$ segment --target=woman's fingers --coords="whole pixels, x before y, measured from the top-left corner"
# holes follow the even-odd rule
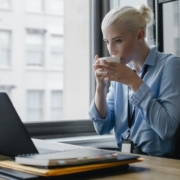
[[[96,65],[98,64],[98,60],[99,56],[97,54],[94,58],[93,65],[94,70],[98,69],[97,68]]]
[[[117,80],[116,76],[107,76],[109,77],[105,77],[104,80],[109,81],[116,81]]]
[[[93,66],[95,71],[95,75],[98,80],[114,81],[117,80],[116,74],[117,68],[119,65],[119,63],[113,62],[106,62],[105,60],[103,64],[100,64],[98,60],[99,56],[97,54],[94,58],[94,62]]]
[[[97,69],[96,72],[97,75],[106,77],[110,77],[113,76],[111,77],[115,76],[115,72],[108,70]]]
[[[95,55],[94,59],[94,63],[98,60],[99,56],[97,55]]]
[[[95,64],[96,69],[103,69],[105,71],[115,71],[115,68],[117,68],[106,64]]]

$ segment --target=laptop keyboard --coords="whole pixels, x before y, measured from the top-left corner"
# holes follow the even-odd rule
[[[70,149],[66,150],[68,149],[64,150],[56,150],[41,148],[37,147],[37,149],[40,155],[41,154],[48,154],[55,153],[69,151],[76,150],[79,148],[74,149]]]
[[[58,152],[62,152],[60,150],[56,151],[58,150],[54,150],[42,148],[37,147],[37,149],[40,155],[41,154],[46,154]]]

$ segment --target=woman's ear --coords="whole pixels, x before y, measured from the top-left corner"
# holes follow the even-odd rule
[[[137,38],[138,38],[138,42],[142,43],[145,37],[145,33],[144,29],[142,29],[138,31]]]

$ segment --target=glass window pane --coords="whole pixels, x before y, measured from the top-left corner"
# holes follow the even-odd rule
[[[53,120],[57,120],[62,118],[62,103],[63,105],[62,98],[62,91],[52,91],[51,96],[51,119]]]
[[[43,43],[43,35],[42,34],[28,33],[26,39],[26,43],[32,45],[42,45]]]
[[[10,8],[11,6],[11,0],[0,0],[0,7],[3,8]]]
[[[36,66],[42,66],[43,64],[43,35],[41,34],[37,34],[27,33],[26,40],[26,63],[27,65]]]
[[[60,36],[55,35],[51,36],[50,49],[51,47],[51,56],[50,61],[49,63],[50,67],[62,67],[63,65],[63,37],[61,36]]]
[[[11,52],[7,49],[1,49],[0,56],[0,64],[3,65],[9,65],[10,53]]]
[[[53,52],[51,53],[51,57],[50,66],[53,67],[63,67],[63,54],[61,53],[57,53]]]
[[[41,121],[42,119],[42,111],[37,109],[28,109],[27,113],[28,117],[27,115],[27,121]]]
[[[8,31],[0,31],[0,66],[3,65],[3,66],[6,65],[4,66],[10,65],[10,32]]]
[[[180,56],[180,45],[179,22],[180,22],[179,17],[180,16],[179,13],[178,8],[180,7],[179,5],[179,1],[173,1],[175,2],[171,2],[165,3],[163,5],[163,27],[164,45],[164,52],[169,53],[175,54],[176,56]]]
[[[61,36],[56,35],[52,35],[51,37],[51,41],[50,44],[52,49],[55,48],[57,48],[62,49],[63,47],[63,37]]]
[[[42,52],[39,52],[27,51],[26,55],[27,57],[27,65],[36,66],[41,66],[43,62],[42,59],[43,57]]]
[[[48,0],[48,11],[50,14],[54,14],[63,15],[64,13],[64,4],[63,0]]]
[[[37,120],[48,121],[53,119],[60,120],[66,120],[89,119],[88,111],[90,102],[89,97],[90,84],[89,69],[89,42],[89,24],[90,14],[89,10],[90,6],[89,0],[80,0],[76,1],[68,0],[63,1],[61,0],[25,0],[24,3],[19,3],[19,0],[13,0],[13,11],[0,11],[0,26],[10,31],[10,36],[6,33],[0,34],[0,54],[3,58],[0,57],[0,67],[2,62],[11,65],[11,70],[0,70],[1,84],[3,87],[7,85],[15,87],[11,89],[11,99],[18,113],[23,121],[32,121]],[[30,90],[43,91],[43,101],[38,101],[35,94],[31,95],[27,95]],[[56,95],[57,101],[52,101],[52,91],[61,91],[62,95]],[[26,13],[29,12],[42,12],[42,9],[44,13]],[[11,59],[9,61],[5,60],[9,58]],[[4,50],[2,51],[1,46]]]
[[[27,11],[36,12],[42,12],[43,10],[43,4],[44,6],[43,1],[44,0],[26,0],[26,5]]]
[[[31,91],[27,91],[27,120],[30,121],[38,121],[42,120],[43,114],[42,115],[43,111],[43,92],[41,91],[37,91],[33,90]]]

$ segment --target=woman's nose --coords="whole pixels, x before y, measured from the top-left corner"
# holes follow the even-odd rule
[[[108,47],[109,53],[110,55],[114,55],[118,53],[117,52],[115,48],[112,44],[109,44],[109,49]]]

